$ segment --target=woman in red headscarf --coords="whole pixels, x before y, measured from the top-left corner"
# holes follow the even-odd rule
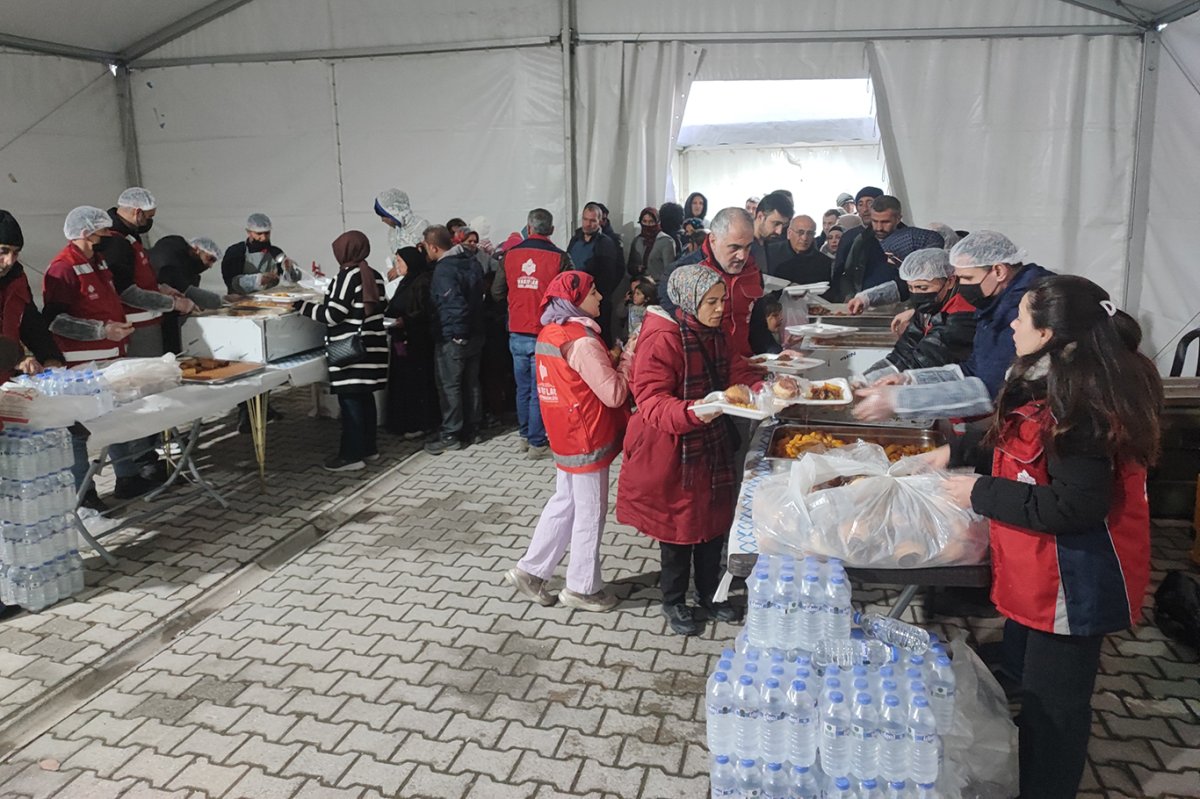
[[[377,412],[373,393],[385,387],[388,373],[388,342],[384,327],[385,295],[383,277],[365,261],[370,252],[369,242],[364,232],[353,230],[344,233],[334,240],[332,249],[340,268],[320,303],[299,301],[294,305],[300,313],[328,327],[326,333],[331,389],[338,398],[342,427],[339,454],[324,461],[324,468],[331,471],[363,470],[366,461],[378,458],[376,436]]]
[[[535,347],[536,381],[542,416],[557,469],[556,489],[542,513],[525,556],[504,576],[519,592],[545,606],[554,605],[555,597],[545,587],[570,544],[571,554],[565,585],[556,598],[565,606],[585,610],[608,610],[617,604],[618,598],[604,591],[599,559],[600,542],[608,507],[609,467],[622,448],[628,397],[628,357],[624,355],[615,367],[599,332],[600,294],[589,274],[574,270],[558,274],[550,283],[542,301],[541,329]]]

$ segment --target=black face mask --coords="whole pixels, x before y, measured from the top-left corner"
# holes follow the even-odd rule
[[[983,294],[983,289],[981,283],[973,284],[964,284],[960,283],[958,289],[959,294],[972,305],[977,309],[982,310],[990,306],[995,300],[995,296],[987,296]]]
[[[148,218],[142,225],[138,226],[136,230],[139,235],[143,235],[147,233],[152,229],[154,222],[154,218]]]
[[[247,250],[250,252],[261,252],[267,250],[271,246],[269,241],[258,241],[247,239]]]
[[[930,292],[914,292],[910,294],[910,299],[911,305],[916,311],[924,313],[931,313],[936,311],[940,307],[941,303],[939,298],[940,292],[936,291]]]

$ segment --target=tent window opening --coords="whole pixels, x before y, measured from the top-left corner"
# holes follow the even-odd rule
[[[682,199],[695,190],[707,195],[710,218],[720,207],[743,206],[749,196],[760,196],[774,189],[788,189],[793,195],[797,214],[809,214],[820,224],[822,212],[833,207],[840,192],[856,193],[865,184],[888,189],[887,170],[880,138],[871,83],[867,78],[826,80],[698,81],[691,86],[677,143],[679,195]]]

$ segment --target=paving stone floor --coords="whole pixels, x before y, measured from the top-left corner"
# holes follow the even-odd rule
[[[0,624],[0,751],[12,750],[0,765],[0,797],[224,797],[433,797],[437,799],[529,797],[700,797],[708,795],[701,695],[706,672],[737,631],[728,624],[711,625],[703,637],[685,639],[668,634],[657,608],[657,551],[639,534],[612,522],[603,549],[605,576],[626,601],[603,615],[517,601],[500,576],[521,553],[552,484],[553,464],[516,455],[512,433],[435,459],[388,440],[383,461],[369,473],[330,475],[313,466],[336,440],[337,423],[304,419],[302,396],[280,401],[289,418],[272,426],[270,492],[248,485],[234,496],[234,509],[180,508],[117,548],[123,560],[114,570],[90,560],[94,587],[77,601]],[[1200,668],[1193,653],[1146,626],[1106,641],[1095,700],[1094,735],[1082,796],[1200,796]],[[238,571],[288,535],[299,535],[312,517],[322,534],[295,558],[261,565],[247,590],[233,591]],[[211,442],[205,459],[224,478],[249,481],[249,441],[231,436]],[[1185,560],[1191,528],[1166,522],[1155,527],[1155,576]],[[940,631],[966,630],[977,641],[995,640],[1000,626],[995,619],[948,619]],[[140,635],[154,644],[142,657],[105,657]],[[95,691],[71,680],[98,666],[112,677]],[[894,592],[856,586],[856,601],[883,604]],[[40,706],[45,730],[20,729],[22,714]],[[213,610],[187,615],[207,587]],[[374,479],[361,497],[339,506],[341,499]]]

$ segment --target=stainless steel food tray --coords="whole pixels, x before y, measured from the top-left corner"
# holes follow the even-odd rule
[[[768,460],[790,461],[795,459],[775,455],[783,441],[795,435],[813,432],[822,432],[850,443],[860,440],[884,446],[891,444],[930,446],[940,446],[946,442],[941,433],[932,429],[910,429],[864,425],[794,424],[784,424],[775,429],[769,443],[766,456]]]

